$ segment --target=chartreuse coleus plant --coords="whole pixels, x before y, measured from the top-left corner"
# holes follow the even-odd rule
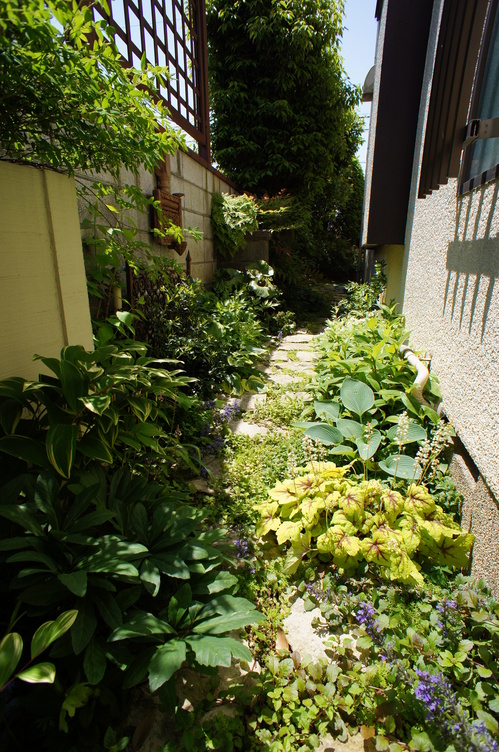
[[[312,559],[333,563],[340,572],[353,572],[363,561],[374,566],[381,576],[387,579],[412,584],[424,582],[420,567],[426,562],[458,568],[468,567],[468,555],[475,536],[463,532],[458,524],[437,505],[425,487],[412,483],[404,494],[377,481],[359,481],[346,477],[350,467],[339,468],[332,462],[313,462],[297,471],[296,476],[276,485],[269,493],[269,500],[256,506],[261,518],[256,530],[258,536],[275,535],[278,545],[287,545],[287,569],[294,572],[300,563]]]

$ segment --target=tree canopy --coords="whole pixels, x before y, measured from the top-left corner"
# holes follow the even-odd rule
[[[183,141],[171,127],[166,110],[156,98],[156,78],[165,69],[149,67],[143,62],[141,70],[125,69],[113,38],[114,30],[102,21],[94,22],[90,6],[71,0],[2,0],[0,11],[0,94],[3,115],[0,119],[0,158],[35,163],[71,172],[77,169],[106,170],[117,175],[122,166],[135,170],[142,162],[151,170]],[[107,7],[107,0],[101,0],[102,6]]]
[[[339,48],[342,31],[343,0],[208,0],[207,7],[211,101],[213,115],[212,128],[213,154],[220,167],[240,188],[260,195],[275,195],[284,189],[294,195],[306,196],[311,200],[322,192],[330,179],[351,162],[361,137],[361,125],[354,108],[359,98],[359,91],[350,84],[344,73]]]

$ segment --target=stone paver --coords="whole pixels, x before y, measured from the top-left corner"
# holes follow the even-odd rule
[[[320,357],[320,353],[311,350],[307,351],[299,350],[296,352],[296,356],[300,361],[307,362],[312,362],[318,360]]]
[[[303,333],[298,332],[294,334],[285,336],[280,344],[287,343],[307,343],[313,341],[315,337],[315,335],[308,334],[303,332]]]
[[[310,611],[305,610],[304,602],[302,598],[298,598],[293,604],[290,613],[283,622],[283,627],[290,645],[290,649],[299,653],[302,659],[309,657],[315,662],[322,658],[327,658],[326,650],[322,640],[312,626],[312,619],[321,619],[321,612],[318,607]]]
[[[232,432],[237,435],[242,435],[253,436],[267,434],[268,430],[265,426],[249,423],[243,420],[237,420],[229,423],[229,427]]]
[[[244,393],[240,401],[240,408],[243,412],[255,410],[257,406],[266,402],[267,398],[267,394],[263,393],[259,393],[255,394],[251,393]]]

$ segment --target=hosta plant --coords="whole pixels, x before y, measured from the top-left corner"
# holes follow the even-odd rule
[[[406,492],[402,493],[377,481],[357,481],[347,476],[349,467],[338,468],[334,463],[312,462],[294,477],[277,484],[269,493],[269,500],[257,506],[261,518],[256,530],[259,536],[274,534],[279,545],[285,545],[289,548],[287,556],[288,569],[293,572],[302,561],[313,559],[332,563],[341,571],[353,571],[363,563],[374,566],[383,578],[411,584],[423,582],[421,567],[426,562],[463,569],[469,565],[468,557],[474,538],[472,534],[464,533],[456,522],[439,507],[424,486],[411,484]]]

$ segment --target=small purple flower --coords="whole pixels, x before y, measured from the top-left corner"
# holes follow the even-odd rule
[[[235,541],[236,551],[236,558],[243,559],[247,557],[248,553],[248,542],[243,539],[238,539]]]

